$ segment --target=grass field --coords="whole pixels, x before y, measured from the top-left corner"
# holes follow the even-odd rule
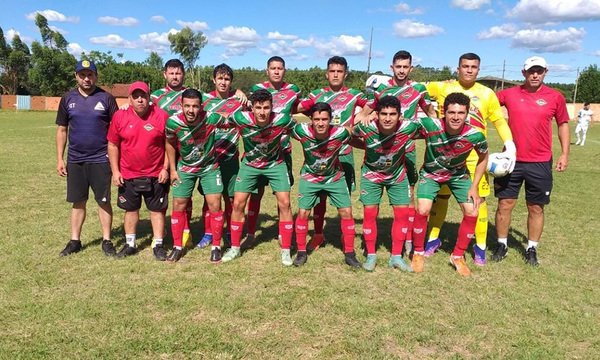
[[[586,147],[572,147],[568,171],[556,174],[552,202],[546,209],[546,224],[538,254],[542,266],[534,269],[524,263],[523,255],[526,236],[526,209],[522,198],[514,212],[508,256],[503,262],[477,269],[469,256],[467,262],[474,274],[463,279],[448,264],[448,255],[453,246],[460,218],[458,206],[451,200],[448,221],[441,235],[445,245],[434,257],[426,260],[424,273],[411,275],[387,269],[392,211],[384,203],[379,220],[379,264],[374,273],[353,270],[344,265],[338,239],[340,231],[335,209],[329,209],[325,233],[331,243],[312,254],[304,268],[284,268],[279,261],[274,196],[265,196],[257,236],[261,243],[230,264],[210,265],[208,249],[191,251],[179,262],[171,266],[154,260],[150,250],[151,234],[146,211],[138,233],[141,254],[121,260],[103,257],[100,247],[101,235],[95,206],[88,206],[88,216],[82,236],[84,251],[62,259],[58,255],[68,240],[70,207],[64,200],[66,182],[55,173],[54,113],[0,111],[0,166],[4,185],[0,189],[1,244],[0,265],[0,359],[106,359],[241,359],[317,358],[322,359],[499,359],[592,359],[600,357],[600,273],[596,244],[600,208],[597,204],[596,180],[600,174],[600,126],[589,129]],[[123,212],[115,208],[113,239],[120,248],[124,243]],[[362,240],[362,209],[355,191],[353,198],[358,240]],[[489,197],[491,213],[488,247],[495,250],[495,233],[493,217],[497,201]],[[203,232],[197,210],[192,230],[197,240]],[[492,129],[490,134],[492,151],[500,151],[499,139]],[[297,175],[303,156],[296,150],[294,167]],[[359,260],[365,260],[356,241]],[[196,194],[196,210],[202,201]]]

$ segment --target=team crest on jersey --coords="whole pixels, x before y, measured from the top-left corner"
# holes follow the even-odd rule
[[[284,100],[287,98],[287,95],[283,93],[280,93],[278,96],[279,99]]]
[[[536,102],[539,106],[543,106],[547,104],[547,102],[543,99],[540,99],[536,100]]]
[[[95,105],[94,110],[105,111],[105,108],[101,102],[99,102]]]
[[[145,130],[150,131],[155,128],[150,124],[146,124],[144,127]]]
[[[411,94],[410,94],[406,92],[401,96],[405,99],[407,99],[411,97]]]

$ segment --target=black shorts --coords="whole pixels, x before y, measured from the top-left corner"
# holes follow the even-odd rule
[[[504,177],[494,179],[495,197],[502,199],[514,199],[518,198],[521,186],[525,181],[525,186],[526,200],[534,204],[543,205],[550,203],[550,196],[553,185],[552,170],[552,159],[546,162],[521,162],[517,161],[513,172]]]
[[[144,177],[142,178],[137,178],[124,180],[124,184],[118,188],[118,195],[117,206],[122,209],[128,211],[135,211],[141,208],[142,196],[148,210],[157,212],[166,210],[168,206],[168,194],[170,186],[168,182],[161,184],[156,177]]]
[[[88,200],[90,186],[94,194],[94,198],[99,205],[103,205],[110,204],[111,198],[111,169],[109,163],[67,163],[67,189],[66,202],[74,203]]]

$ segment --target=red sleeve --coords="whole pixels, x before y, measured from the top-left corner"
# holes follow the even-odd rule
[[[111,143],[112,143],[118,146],[120,145],[120,141],[121,139],[119,135],[120,130],[119,127],[122,116],[124,112],[123,110],[118,110],[113,116],[110,124],[109,129],[107,136],[107,140]]]
[[[497,93],[496,95],[501,106],[505,106],[505,97],[506,91],[509,89],[505,89]]]
[[[561,124],[569,122],[569,116],[566,105],[566,101],[563,95],[559,93],[555,96],[557,97],[556,101],[557,105],[557,108],[555,116],[557,125],[561,125]]]
[[[315,104],[315,100],[312,98],[308,98],[310,99],[307,99],[300,101],[300,105],[306,110],[308,110],[312,108]]]

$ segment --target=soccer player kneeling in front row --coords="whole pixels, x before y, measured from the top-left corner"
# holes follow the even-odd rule
[[[308,229],[308,220],[312,209],[323,194],[329,195],[333,205],[337,207],[340,214],[346,264],[352,267],[362,267],[356,258],[354,250],[355,230],[355,225],[352,213],[351,201],[342,166],[339,160],[340,153],[342,146],[349,143],[351,135],[348,128],[339,126],[330,126],[332,111],[330,104],[318,102],[309,110],[311,122],[298,124],[293,128],[292,136],[301,143],[303,149],[305,161],[301,170],[301,177],[299,185],[299,212],[296,219],[296,238],[298,249],[297,256],[293,263],[296,267],[302,265],[307,261],[306,241]]]
[[[478,208],[481,199],[478,193],[478,185],[486,169],[487,161],[487,144],[484,134],[478,130],[465,123],[470,106],[470,98],[463,93],[452,93],[445,98],[444,105],[444,118],[440,119],[428,118],[419,119],[421,133],[425,138],[426,143],[425,158],[420,174],[420,180],[417,192],[417,211],[414,223],[414,244],[415,250],[412,261],[412,268],[417,272],[423,271],[425,232],[427,228],[427,220],[435,198],[443,184],[447,185],[458,202],[463,213],[463,219],[459,227],[457,242],[453,252],[450,257],[450,262],[462,276],[467,276],[471,273],[465,262],[464,253],[473,237],[477,220]],[[471,181],[466,165],[466,160],[471,150],[475,150],[478,155],[478,160],[473,180]]]
[[[363,137],[365,144],[365,159],[362,167],[361,190],[360,200],[364,206],[364,215],[363,230],[367,252],[367,259],[363,267],[368,271],[374,271],[377,259],[376,251],[377,229],[376,221],[384,187],[386,189],[394,212],[394,218],[392,228],[392,248],[389,268],[398,268],[407,272],[413,271],[402,259],[402,251],[408,227],[410,195],[409,181],[405,169],[405,150],[407,141],[418,133],[419,125],[401,117],[401,105],[399,99],[394,96],[384,96],[378,102],[377,106],[378,118],[367,125],[360,123],[353,128],[353,135]]]

